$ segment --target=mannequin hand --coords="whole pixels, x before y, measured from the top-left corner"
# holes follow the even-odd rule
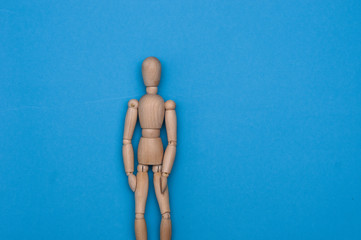
[[[137,180],[136,181],[136,176],[132,173],[131,172],[128,176],[128,182],[130,187],[133,192],[135,192]]]
[[[162,173],[161,180],[160,178],[161,184],[160,182],[161,189],[161,193],[164,193],[167,187],[167,182],[168,174],[166,173]]]

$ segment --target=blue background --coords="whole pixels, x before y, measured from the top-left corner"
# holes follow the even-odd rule
[[[134,196],[128,186],[121,159],[121,140],[128,99],[141,97],[145,92],[141,76],[141,61],[148,56],[157,56],[162,63],[163,71],[159,92],[166,100],[171,99],[176,102],[179,127],[178,151],[173,171],[169,180],[174,239],[361,239],[361,1],[340,1],[51,1],[1,1],[0,13],[0,239],[133,239]],[[146,216],[150,239],[158,239],[160,216],[153,188],[150,184]],[[136,147],[140,136],[139,124],[133,141]]]

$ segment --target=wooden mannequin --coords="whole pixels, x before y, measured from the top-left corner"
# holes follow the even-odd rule
[[[123,158],[125,171],[128,177],[129,186],[135,194],[135,234],[137,240],[143,240],[147,239],[147,228],[144,216],[149,183],[148,174],[149,165],[153,165],[152,169],[154,173],[154,188],[162,216],[160,231],[160,240],[171,240],[171,226],[169,196],[167,182],[167,178],[170,173],[175,159],[177,139],[177,122],[174,101],[170,100],[164,103],[163,98],[157,94],[161,73],[161,65],[158,59],[154,57],[148,57],[143,61],[142,68],[142,74],[147,93],[138,101],[134,99],[129,101],[125,121],[123,141]],[[133,175],[134,169],[134,154],[133,147],[131,142],[138,115],[142,131],[142,135],[138,147],[138,158],[137,175]],[[164,153],[163,145],[160,136],[160,129],[165,119],[168,142],[168,145]]]

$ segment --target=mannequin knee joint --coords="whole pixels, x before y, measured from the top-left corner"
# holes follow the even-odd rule
[[[170,219],[170,214],[168,211],[167,213],[163,213],[162,215],[162,219]]]
[[[136,219],[144,219],[144,213],[136,213],[135,216]]]

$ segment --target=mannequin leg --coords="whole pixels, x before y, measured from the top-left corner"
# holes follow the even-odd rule
[[[156,195],[162,216],[162,218],[160,228],[160,239],[163,240],[170,240],[171,238],[171,225],[170,212],[169,195],[168,186],[164,193],[161,193],[161,187],[160,183],[161,173],[161,166],[157,165],[158,166],[153,166],[154,178],[154,186]]]
[[[148,166],[144,165],[138,165],[137,170],[138,170],[136,178],[137,178],[137,183],[135,193],[135,230],[136,240],[147,240],[147,231],[146,222],[144,218],[145,209],[148,191],[149,183],[148,175],[147,170],[148,172]]]

